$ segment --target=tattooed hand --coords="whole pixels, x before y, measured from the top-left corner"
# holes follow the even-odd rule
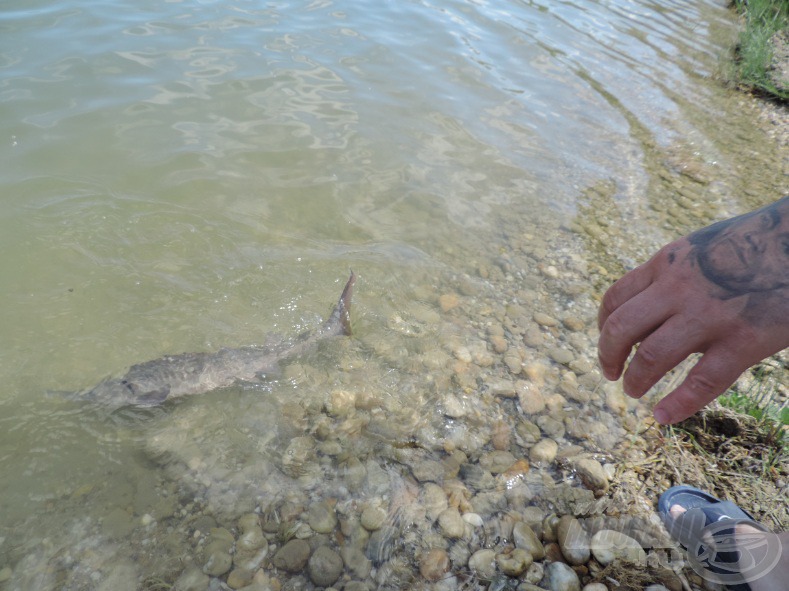
[[[704,353],[681,385],[657,404],[654,410],[655,419],[662,424],[670,424],[685,419],[724,392],[745,369],[789,345],[789,199],[788,195],[776,203],[751,213],[714,224],[665,246],[651,260],[623,276],[605,293],[599,313],[599,358],[605,377],[612,380],[619,379],[633,347],[640,343],[624,374],[623,388],[630,397],[641,397],[669,371],[694,352]]]

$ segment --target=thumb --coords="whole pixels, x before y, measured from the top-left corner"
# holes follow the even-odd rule
[[[655,406],[653,414],[656,421],[664,425],[672,424],[688,418],[727,390],[748,366],[735,363],[733,359],[719,351],[709,350],[690,371],[680,386],[670,393]]]

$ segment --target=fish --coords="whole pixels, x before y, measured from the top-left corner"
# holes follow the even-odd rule
[[[350,318],[351,303],[356,276],[352,270],[350,276],[337,303],[329,317],[317,329],[305,331],[294,338],[264,345],[254,345],[237,348],[223,348],[215,352],[182,353],[163,357],[131,366],[122,377],[106,379],[80,396],[103,406],[110,406],[114,408],[131,407],[155,407],[173,399],[200,394],[239,384],[260,382],[277,373],[279,363],[302,355],[327,338],[352,334]]]

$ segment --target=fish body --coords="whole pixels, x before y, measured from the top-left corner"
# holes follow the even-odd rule
[[[351,334],[350,311],[355,275],[352,271],[341,296],[330,317],[315,330],[305,332],[292,339],[269,345],[224,348],[214,353],[201,352],[172,355],[134,365],[122,377],[107,379],[85,393],[85,397],[102,405],[147,407],[160,405],[167,400],[207,392],[239,383],[259,381],[277,371],[280,362],[299,356],[312,348],[319,342],[328,337]]]

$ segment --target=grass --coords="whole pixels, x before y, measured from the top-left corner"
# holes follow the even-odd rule
[[[741,33],[734,64],[734,76],[739,83],[780,101],[789,102],[789,89],[778,87],[770,74],[769,68],[773,54],[773,50],[770,41],[776,32],[789,29],[789,2],[785,0],[732,0],[736,10],[745,16],[745,30]]]

